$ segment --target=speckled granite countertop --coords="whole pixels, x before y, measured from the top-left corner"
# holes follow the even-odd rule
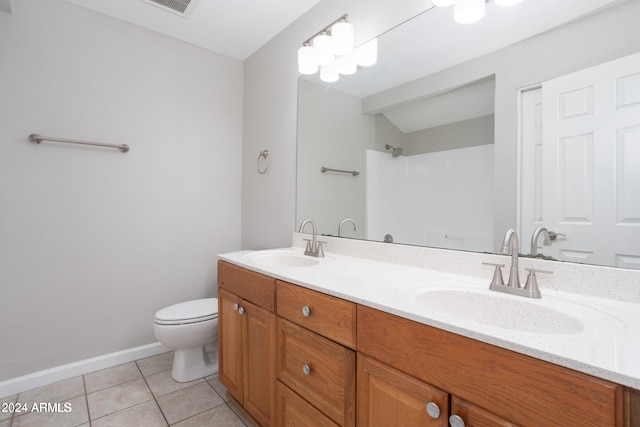
[[[542,299],[532,299],[489,291],[488,285],[492,270],[483,270],[484,277],[449,272],[401,263],[352,256],[327,250],[325,258],[316,259],[304,256],[302,246],[261,251],[240,251],[219,255],[219,259],[283,280],[471,338],[475,339],[640,390],[640,305],[635,301],[625,303],[624,298],[609,298],[565,291],[541,286]],[[307,257],[316,265],[292,266],[290,262],[279,262],[282,258],[306,264]],[[456,257],[470,255],[449,251],[450,262],[456,263]],[[494,262],[493,255],[487,254],[487,261]]]

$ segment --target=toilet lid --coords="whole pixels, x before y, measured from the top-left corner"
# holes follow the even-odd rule
[[[218,302],[216,298],[208,298],[204,299],[194,300],[173,305],[158,311],[155,315],[155,319],[156,323],[167,324],[180,324],[200,322],[217,318],[218,312]]]

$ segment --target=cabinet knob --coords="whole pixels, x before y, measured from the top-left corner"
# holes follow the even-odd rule
[[[243,307],[239,307],[238,310],[239,315],[243,315],[245,311]]]
[[[451,427],[465,427],[465,425],[464,421],[460,416],[456,415],[451,415],[449,418],[449,422]]]
[[[237,311],[239,307],[238,303],[234,303],[233,307],[234,311]]]
[[[311,369],[309,365],[308,364],[304,364],[302,368],[304,375],[309,376],[311,372]]]
[[[428,414],[431,418],[436,419],[440,417],[441,412],[439,406],[434,402],[428,402],[426,406],[426,410]]]
[[[305,305],[302,309],[302,313],[304,317],[309,317],[311,313],[311,310],[309,306]]]

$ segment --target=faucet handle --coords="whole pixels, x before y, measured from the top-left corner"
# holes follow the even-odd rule
[[[505,284],[503,279],[502,272],[501,268],[505,266],[505,264],[494,263],[482,262],[483,265],[495,266],[494,273],[490,286],[490,289],[496,286],[505,286]]]
[[[317,247],[318,257],[324,257],[323,243],[324,244],[328,243],[325,241],[324,241],[317,241]]]
[[[308,253],[312,251],[311,245],[312,241],[311,239],[304,239],[302,240],[307,242],[306,245],[305,253]]]
[[[529,292],[530,295],[535,298],[540,298],[541,296],[537,282],[537,278],[535,274],[536,273],[553,274],[553,271],[538,269],[528,268],[524,269],[529,272],[524,289]]]

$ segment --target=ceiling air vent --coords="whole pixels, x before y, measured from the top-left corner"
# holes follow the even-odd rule
[[[190,15],[196,4],[200,0],[141,0],[147,3],[157,6],[163,9],[185,17]]]

